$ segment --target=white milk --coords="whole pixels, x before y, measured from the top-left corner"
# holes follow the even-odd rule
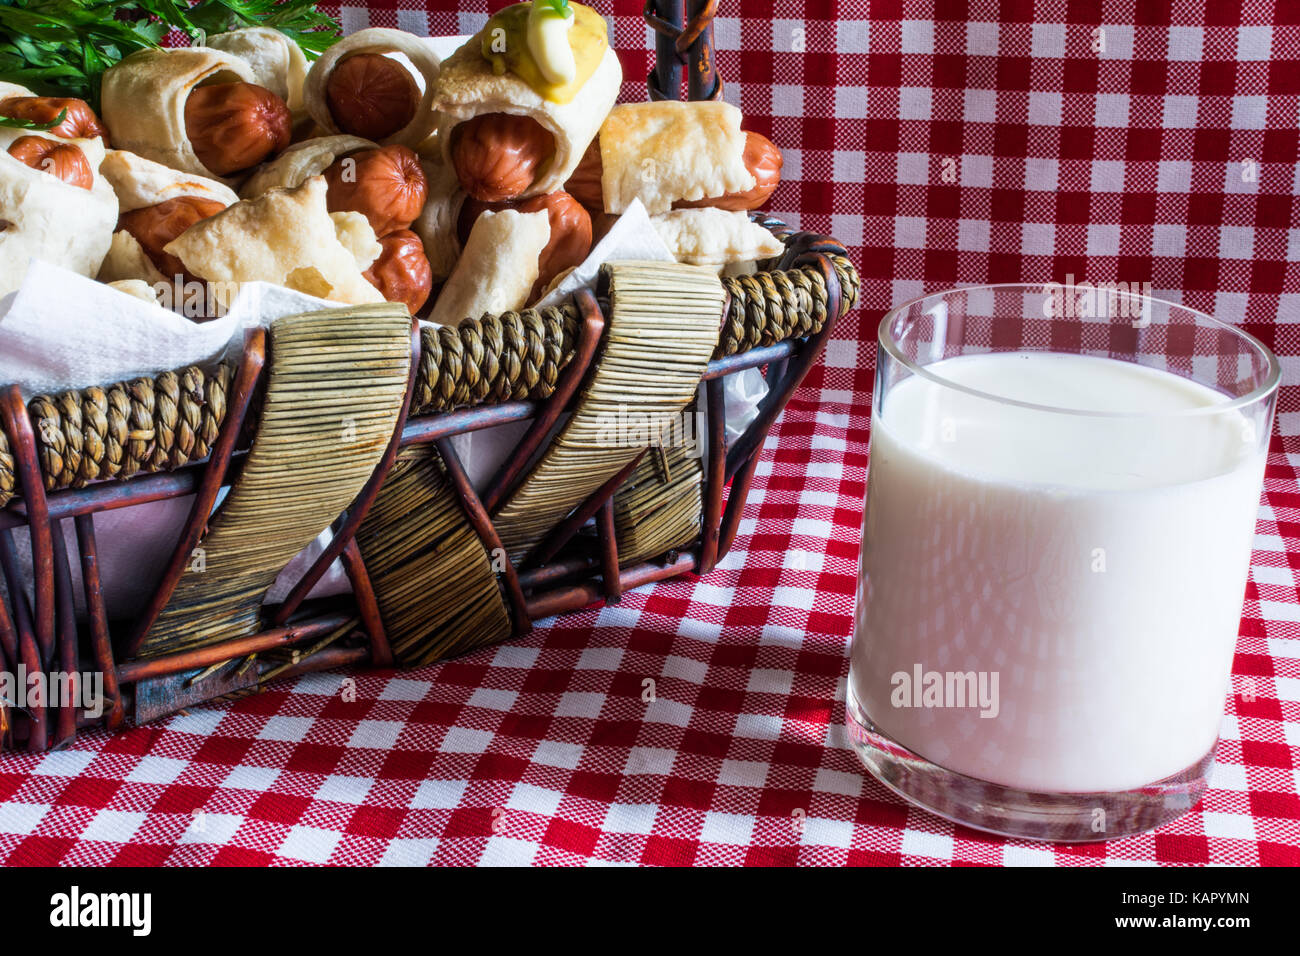
[[[1146,418],[1085,416],[1028,409],[957,391],[914,375],[889,390],[872,428],[868,497],[850,687],[866,714],[882,731],[916,753],[949,769],[1006,786],[1043,791],[1121,790],[1146,785],[1193,765],[1213,748],[1229,684],[1265,459],[1244,415],[1234,410]],[[1045,353],[1004,353],[953,358],[927,367],[947,381],[1018,401],[1071,409],[1149,415],[1223,404],[1225,396],[1174,374],[1105,358]],[[973,671],[996,707],[957,697],[958,675]],[[932,691],[937,678],[951,691],[943,696]],[[907,683],[931,687],[930,698]]]

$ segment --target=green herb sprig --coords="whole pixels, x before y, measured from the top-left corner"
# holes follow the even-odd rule
[[[102,73],[133,51],[157,47],[172,28],[182,31],[195,45],[203,43],[208,36],[240,27],[259,26],[275,27],[299,45],[312,60],[339,37],[339,24],[315,8],[314,0],[123,0],[0,0],[0,80],[21,84],[42,95],[69,96],[87,100],[98,111]]]
[[[60,125],[66,120],[68,112],[65,107],[53,120],[44,124],[21,118],[0,115],[0,127],[15,129],[37,131],[48,131]]]

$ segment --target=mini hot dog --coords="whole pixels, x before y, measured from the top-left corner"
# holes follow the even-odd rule
[[[326,96],[330,113],[341,132],[375,141],[381,141],[397,133],[412,121],[420,102],[420,92],[412,76],[399,62],[380,54],[366,53],[345,58],[331,73],[326,84]]]
[[[84,153],[77,145],[32,135],[18,137],[8,148],[8,154],[29,167],[46,173],[70,185],[87,190],[92,188],[94,181],[93,173]]]
[[[522,213],[547,212],[550,231],[548,242],[539,255],[538,276],[529,297],[529,301],[536,299],[558,274],[581,263],[587,256],[592,246],[592,221],[590,215],[574,197],[562,191],[513,203],[486,203],[472,199],[466,201],[462,207],[458,224],[458,233],[462,245],[467,241],[475,221],[486,210],[514,209]]]
[[[676,200],[671,207],[675,209],[712,207],[730,211],[747,211],[760,208],[768,200],[779,184],[783,165],[783,158],[779,149],[767,138],[751,131],[744,131],[745,141],[742,158],[745,167],[755,180],[755,185],[751,189],[695,200]],[[587,208],[598,212],[604,210],[603,179],[603,165],[598,137],[588,149],[577,169],[566,185],[566,190]]]
[[[562,189],[617,97],[623,72],[607,41],[607,24],[594,9],[572,2],[567,17],[551,4],[517,3],[494,14],[481,31],[444,62],[433,88],[432,107],[440,113],[439,138],[445,162],[454,169],[464,190],[476,200],[494,202],[548,195]]]
[[[500,202],[522,196],[532,188],[542,165],[555,154],[555,137],[532,118],[501,113],[490,113],[476,116],[452,130],[451,159],[459,180],[468,195],[483,202]]]
[[[393,232],[408,229],[424,207],[428,193],[426,178],[418,157],[411,149],[399,145],[363,150],[336,159],[323,173],[328,187],[327,200],[329,212],[356,211],[366,216],[378,238],[382,238]]]
[[[244,82],[230,82],[197,87],[190,92],[184,107],[186,135],[200,162],[218,176],[229,176],[250,169],[287,148],[290,143],[292,127],[291,115],[283,100],[264,87]]]
[[[405,304],[412,315],[417,314],[427,301],[432,289],[432,271],[419,237],[413,231],[403,229],[393,232],[379,240],[382,250],[379,256],[362,275],[388,300]]]
[[[52,123],[62,114],[66,114],[61,122],[46,131],[63,139],[93,138],[100,137],[105,146],[109,145],[107,131],[89,105],[82,99],[39,96],[13,96],[0,100],[0,116],[24,120],[41,125]]]
[[[285,102],[266,88],[257,85],[249,63],[232,54],[202,47],[141,50],[127,57],[105,72],[102,85],[102,116],[116,147],[182,172],[209,178],[224,178],[229,186],[239,174],[288,145],[290,121]]]
[[[378,141],[381,145],[403,145],[414,149],[430,137],[437,125],[437,117],[431,106],[432,86],[439,73],[439,59],[423,41],[404,31],[384,28],[368,28],[352,34],[332,45],[311,67],[303,94],[306,110],[324,135],[351,134]]]

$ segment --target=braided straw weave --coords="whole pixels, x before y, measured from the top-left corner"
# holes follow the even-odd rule
[[[233,374],[231,367],[223,364],[208,372],[196,367],[116,384],[35,397],[27,405],[36,438],[38,458],[47,490],[81,487],[93,481],[173,469],[207,456],[226,414],[227,394]],[[0,494],[6,490],[4,456],[0,450]]]
[[[482,542],[470,526],[433,445],[410,447],[401,453],[359,531],[357,537],[396,661],[403,666],[415,666],[466,652],[478,646],[507,639],[511,633],[511,624],[496,576]]]
[[[410,318],[403,306],[382,304],[310,313],[275,321],[269,330],[273,360],[256,438],[240,473],[198,549],[163,610],[146,636],[142,657],[213,644],[260,630],[261,599],[287,563],[350,505],[376,468],[393,434],[404,398],[410,369]]]
[[[16,478],[14,470],[14,460],[6,434],[0,429],[0,507],[4,506],[13,496],[16,485]]]
[[[761,272],[750,275],[723,278],[723,285],[731,296],[715,357],[724,357],[794,338],[801,338],[820,332],[828,319],[826,282],[820,271],[812,266],[806,265],[795,269]],[[858,274],[848,259],[839,255],[830,255],[840,281],[842,301],[838,315],[845,315],[856,303],[859,287]]]
[[[533,470],[496,515],[495,522],[511,561],[519,561],[559,522],[650,444],[658,441],[659,431],[676,419],[692,400],[716,343],[724,293],[716,274],[697,267],[659,263],[616,263],[604,267],[610,281],[610,307],[604,351],[570,418]]]
[[[547,398],[554,390],[560,374],[574,353],[578,319],[576,307],[569,305],[464,320],[459,326],[422,329],[422,353],[412,410],[421,413],[450,410],[463,406],[510,400]]]
[[[673,549],[691,544],[700,536],[702,509],[702,470],[698,449],[679,446],[664,448],[662,456],[648,455],[639,463],[614,498],[615,529],[619,547],[619,563],[624,566],[638,563],[664,554]]]

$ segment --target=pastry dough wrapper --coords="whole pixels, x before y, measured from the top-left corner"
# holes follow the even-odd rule
[[[158,283],[168,284],[169,281],[156,266],[135,237],[124,229],[113,233],[109,249],[99,270],[97,278],[102,282],[108,283],[137,280],[142,281],[156,288]]]
[[[662,101],[619,105],[611,111],[601,127],[599,141],[603,171],[602,183],[605,211],[614,214],[624,213],[634,198],[640,198],[649,214],[667,213],[678,200],[694,201],[752,189],[757,182],[744,163],[745,135],[741,129],[741,112],[726,102],[692,102]]]
[[[344,134],[338,134],[309,139],[291,146],[269,163],[263,164],[239,190],[242,198],[255,198],[274,188],[295,188],[311,177],[322,174],[339,156],[365,149],[377,148],[377,144],[369,140]]]
[[[340,134],[339,130],[329,109],[327,91],[329,77],[335,67],[348,56],[367,53],[382,54],[399,53],[404,55],[422,76],[424,83],[422,97],[410,122],[397,132],[381,141],[381,145],[399,144],[414,148],[427,139],[435,130],[438,120],[431,104],[434,83],[440,72],[440,59],[423,40],[401,30],[375,27],[361,30],[348,36],[329,47],[312,66],[307,76],[304,97],[305,108],[317,125],[329,134]]]
[[[124,150],[112,149],[107,152],[100,170],[116,193],[120,213],[125,213],[182,197],[193,197],[216,201],[228,206],[238,201],[237,195],[225,184],[215,179],[182,172]]]
[[[113,146],[184,172],[199,175],[233,186],[239,179],[218,177],[203,165],[196,154],[186,132],[185,107],[192,88],[217,82],[256,82],[252,66],[233,54],[203,47],[172,49],[146,49],[132,54],[104,73],[102,89],[102,118],[109,131]]]
[[[342,217],[342,233],[326,209],[326,183],[319,175],[292,190],[273,190],[256,199],[241,201],[215,216],[196,223],[165,247],[165,251],[178,257],[189,272],[210,282],[219,304],[228,307],[240,283],[259,280],[345,304],[384,302],[382,295],[362,275],[361,261],[365,258],[358,246],[358,224],[350,217]],[[370,231],[367,267],[380,253],[381,247]]]
[[[695,265],[723,266],[732,263],[760,260],[779,256],[784,250],[784,244],[765,228],[751,221],[745,212],[733,212],[709,207],[673,211],[652,217],[651,222],[665,244],[679,262]]]
[[[436,161],[420,160],[428,186],[428,196],[424,208],[411,227],[421,240],[435,283],[451,275],[461,255],[462,250],[458,235],[458,219],[466,197],[452,168],[440,158]]]
[[[125,279],[123,280],[115,280],[107,283],[111,288],[147,302],[153,305],[158,305],[158,298],[154,287],[146,281],[138,279]]]
[[[42,131],[0,128],[0,297],[20,288],[31,259],[37,258],[94,278],[109,248],[118,213],[117,202],[110,184],[98,171],[105,155],[102,139],[63,139]],[[42,170],[31,168],[6,152],[14,140],[31,135],[80,148],[94,174],[91,190],[69,184]]]
[[[15,97],[24,97],[35,96],[36,94],[30,90],[18,84],[6,81],[0,81],[0,101]]]
[[[271,91],[284,100],[288,108],[295,113],[303,110],[304,86],[308,68],[306,56],[296,42],[278,30],[267,27],[248,27],[208,37],[207,45],[211,48],[235,55],[246,61],[252,70],[255,83]]]
[[[431,322],[454,327],[465,319],[518,310],[525,306],[539,272],[539,257],[550,238],[549,217],[543,209],[529,214],[509,209],[498,212],[485,211],[476,221],[466,242],[464,252],[441,292],[430,317]]]
[[[532,186],[516,198],[522,199],[562,190],[614,104],[621,88],[623,72],[613,48],[607,48],[598,67],[570,103],[559,104],[546,100],[513,73],[495,74],[491,64],[481,56],[481,32],[445,60],[435,88],[434,107],[440,114],[438,136],[446,163],[451,166],[452,130],[462,122],[483,114],[502,113],[531,117],[553,135],[556,153],[541,170]]]
[[[336,238],[353,256],[357,271],[364,272],[382,253],[382,246],[378,241],[373,230],[364,214],[353,211],[329,212]]]

